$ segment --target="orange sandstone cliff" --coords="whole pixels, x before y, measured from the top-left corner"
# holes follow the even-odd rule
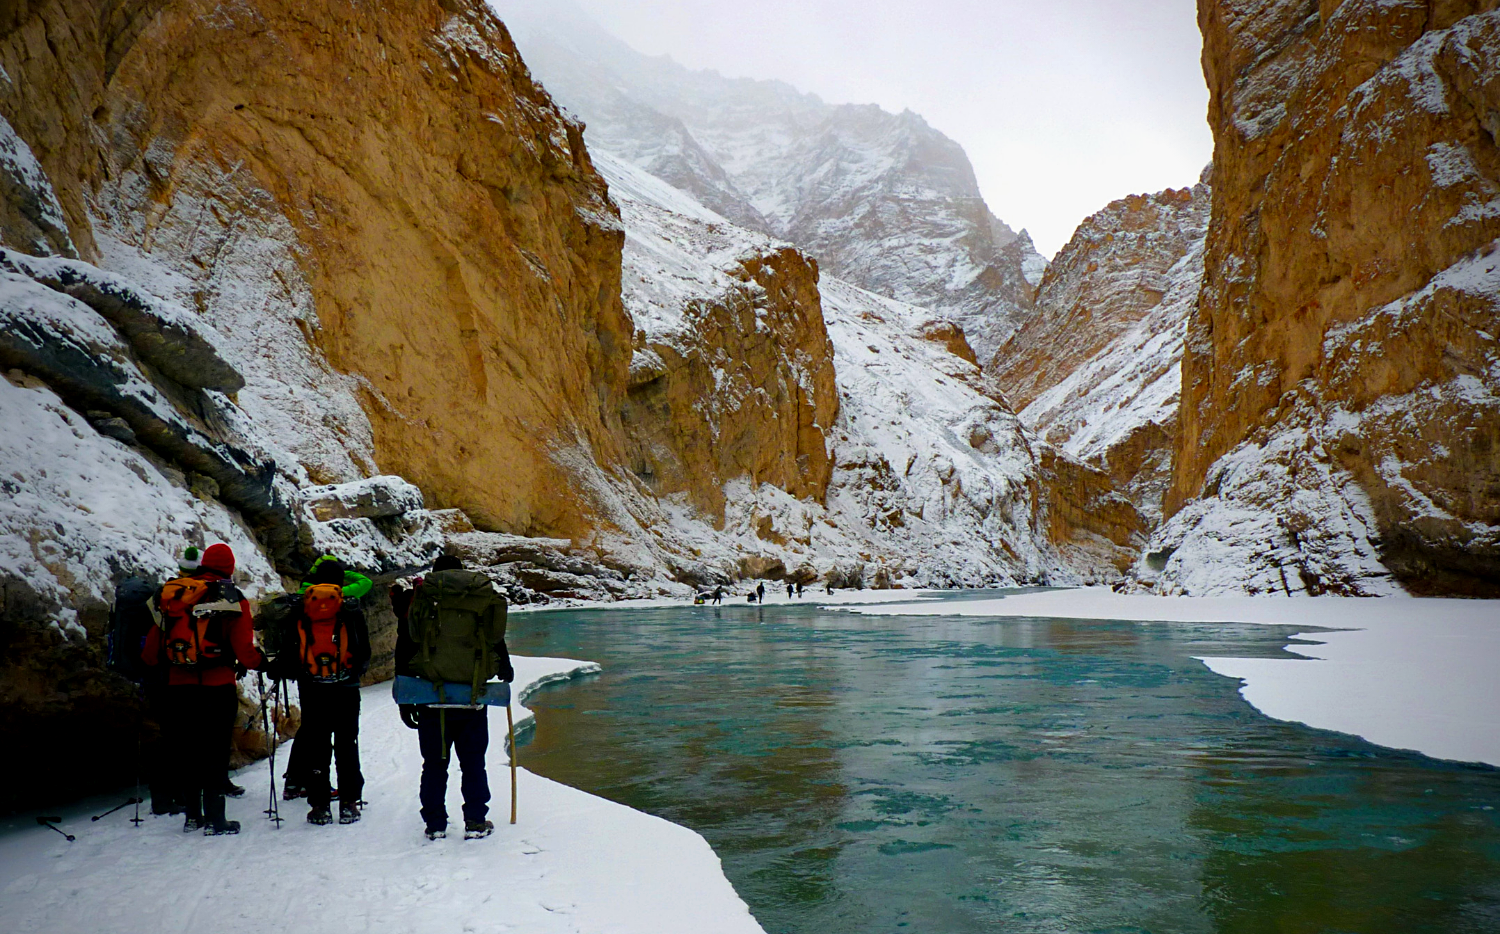
[[[617,414],[626,386],[631,327],[618,295],[621,229],[580,133],[532,80],[501,25],[482,3],[462,0],[385,4],[352,0],[312,4],[267,0],[230,4],[190,0],[126,3],[50,0],[14,9],[0,41],[0,111],[28,144],[52,181],[81,257],[118,268],[146,259],[187,280],[179,289],[207,316],[242,332],[258,327],[253,302],[305,305],[299,327],[333,368],[355,380],[379,469],[419,484],[431,505],[462,507],[482,528],[568,537],[588,530],[590,496],[552,457],[554,448],[585,447],[607,466],[623,458]],[[303,457],[313,483],[354,479],[331,458]],[[313,417],[309,432],[349,433],[349,426]]]
[[[1212,589],[1214,582],[1192,568],[1209,554],[1231,554],[1253,589],[1359,592],[1500,593],[1500,254],[1500,13],[1494,0],[1199,0],[1215,142],[1213,205],[1202,294],[1188,330],[1183,371],[1180,441],[1166,510],[1176,513],[1149,560],[1168,588]]]

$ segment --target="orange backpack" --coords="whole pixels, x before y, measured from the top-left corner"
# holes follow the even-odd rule
[[[303,672],[319,681],[337,681],[346,679],[345,673],[353,666],[353,657],[348,638],[347,628],[340,623],[339,617],[343,604],[342,588],[335,584],[318,584],[310,586],[302,595],[302,624],[299,628],[299,658]]]
[[[213,582],[191,577],[172,580],[163,585],[158,594],[157,603],[163,635],[163,654],[169,664],[180,668],[199,669],[223,663],[228,660],[223,635],[222,614],[228,611],[228,604],[220,600],[219,587]]]

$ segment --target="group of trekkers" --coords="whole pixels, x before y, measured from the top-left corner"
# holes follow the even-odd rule
[[[722,586],[718,586],[712,591],[699,592],[695,596],[694,603],[700,605],[707,604],[720,605],[726,593]],[[764,581],[759,581],[755,587],[746,593],[747,602],[757,604],[763,604],[766,592]],[[803,597],[803,585],[801,581],[787,580],[786,585],[787,596],[789,600]]]
[[[149,716],[160,726],[160,738],[144,754],[153,814],[185,814],[184,831],[214,835],[239,833],[240,823],[226,818],[225,798],[245,794],[227,774],[239,702],[237,682],[253,669],[260,687],[262,724],[273,749],[277,727],[266,719],[266,700],[296,683],[302,716],[284,778],[283,800],[307,798],[309,824],[331,825],[336,798],[340,825],[360,821],[364,783],[359,756],[360,684],[371,662],[371,643],[362,601],[372,592],[372,581],[332,555],[318,558],[295,591],[265,603],[257,615],[234,583],[235,556],[227,544],[185,550],[175,577],[158,586],[137,577],[119,587],[110,632],[109,664],[140,684]],[[489,794],[485,762],[489,734],[481,684],[512,681],[513,671],[505,641],[506,600],[482,573],[465,570],[457,557],[442,556],[425,576],[409,579],[392,588],[392,605],[398,620],[395,666],[398,682],[455,681],[474,690],[432,703],[399,704],[401,721],[417,731],[423,764],[420,788],[421,814],[429,840],[447,836],[446,801],[450,749],[456,750],[462,774],[464,837],[487,837],[495,827],[487,818]]]

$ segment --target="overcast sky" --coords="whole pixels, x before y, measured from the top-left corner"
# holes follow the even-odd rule
[[[1194,0],[735,0],[578,0],[602,25],[643,53],[668,55],[691,68],[713,68],[726,75],[781,79],[834,103],[877,103],[895,112],[908,107],[966,147],[991,210],[1012,226],[1029,228],[1040,252],[1050,257],[1064,244],[1082,219],[1118,197],[1192,184],[1212,155]]]

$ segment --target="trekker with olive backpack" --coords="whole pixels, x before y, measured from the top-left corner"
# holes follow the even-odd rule
[[[238,705],[235,683],[240,675],[236,668],[259,669],[266,659],[255,645],[249,603],[231,581],[236,561],[230,547],[218,542],[205,549],[197,570],[163,584],[150,605],[157,624],[147,633],[140,655],[145,665],[166,667],[167,675],[163,695],[164,735],[175,802],[186,812],[184,833],[202,829],[206,835],[239,833],[239,822],[225,820],[225,801],[231,736]]]
[[[290,615],[277,633],[277,676],[297,681],[303,719],[293,746],[294,758],[299,756],[307,778],[308,822],[317,825],[332,824],[330,772],[333,758],[338,768],[339,823],[348,824],[360,820],[359,805],[364,783],[359,761],[358,738],[360,703],[360,681],[369,664],[371,653],[366,620],[358,599],[347,595],[345,567],[337,559],[324,558],[315,566]]]
[[[402,722],[417,730],[423,761],[420,789],[421,813],[429,840],[446,837],[447,818],[446,795],[450,749],[456,751],[461,767],[465,840],[488,836],[495,829],[487,817],[490,794],[485,764],[489,736],[485,698],[492,676],[509,683],[515,676],[504,640],[507,602],[485,575],[464,569],[457,557],[439,557],[431,572],[412,589],[393,591],[393,604],[399,619],[396,665],[397,681],[417,679],[430,683],[436,703],[400,703]]]

